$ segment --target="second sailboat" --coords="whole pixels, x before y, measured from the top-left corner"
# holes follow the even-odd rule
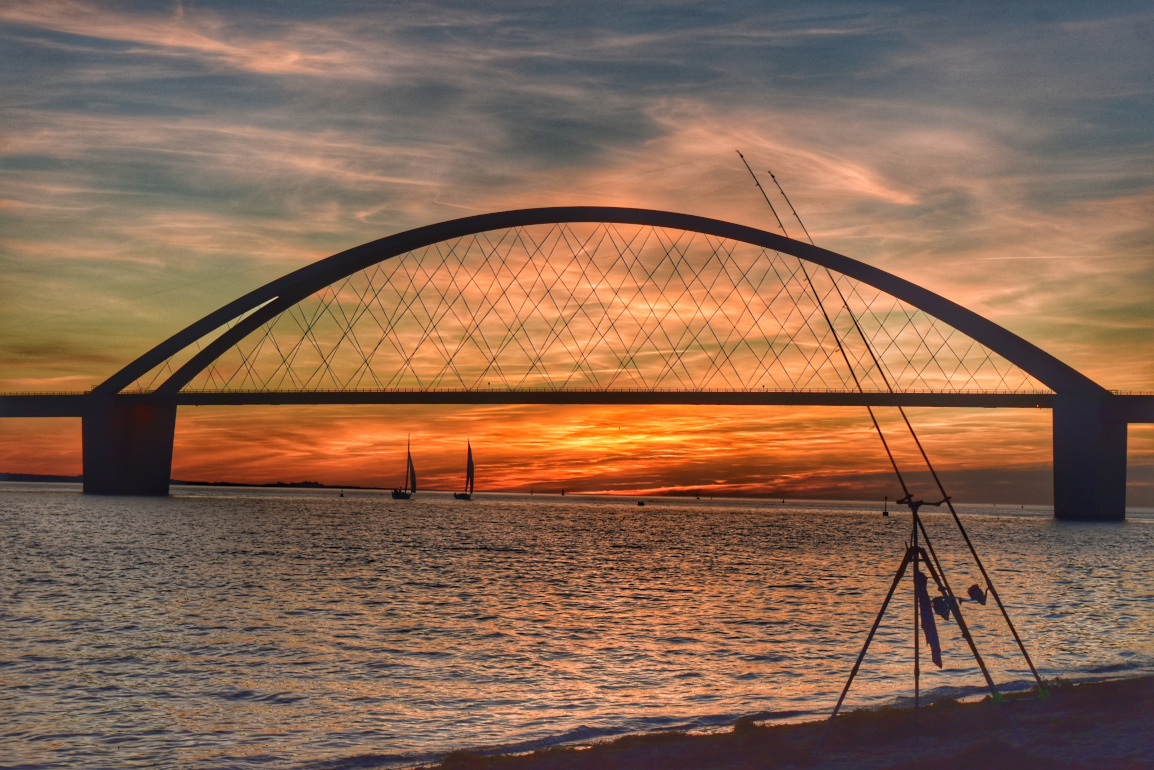
[[[407,439],[407,459],[405,488],[393,488],[392,493],[392,499],[410,499],[412,495],[416,493],[417,489],[417,482],[414,465],[411,454],[411,442]]]
[[[466,483],[464,492],[454,494],[454,498],[460,500],[471,500],[471,496],[474,488],[474,467],[473,458],[471,450],[471,443],[467,443],[468,450],[467,455],[467,462]]]

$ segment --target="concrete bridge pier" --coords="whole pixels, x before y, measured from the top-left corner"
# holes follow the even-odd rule
[[[89,396],[82,415],[83,473],[83,486],[85,494],[120,495],[168,495],[176,414],[176,401],[147,396]]]
[[[1059,519],[1091,521],[1121,521],[1125,520],[1127,459],[1127,421],[1112,419],[1107,404],[1110,394],[1058,394],[1053,395],[1053,438],[1054,516]]]

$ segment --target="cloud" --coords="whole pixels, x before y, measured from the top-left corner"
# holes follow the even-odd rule
[[[759,173],[773,169],[819,244],[910,278],[1002,324],[1111,387],[1150,389],[1154,376],[1149,295],[1154,287],[1148,38],[1152,13],[1143,5],[1050,4],[1043,12],[993,2],[947,8],[847,3],[640,6],[548,4],[349,6],[152,10],[78,2],[0,4],[0,84],[7,108],[0,132],[0,320],[3,387],[98,380],[182,326],[285,271],[383,235],[468,213],[539,205],[597,203],[680,210],[775,229],[776,224],[733,151],[741,148]],[[693,461],[628,445],[571,462],[592,480],[599,462],[639,486],[706,482],[715,456]],[[791,446],[827,483],[857,471]],[[312,433],[288,435],[260,472],[308,465],[277,465],[291,443],[328,445]],[[738,469],[722,473],[737,487],[764,483],[756,473]],[[508,459],[507,479],[536,461],[527,453]],[[304,452],[311,462],[334,468],[332,454]]]
[[[307,25],[293,25],[287,40],[266,39],[242,33],[220,16],[200,11],[188,12],[179,4],[171,16],[123,13],[95,4],[70,0],[45,0],[34,4],[10,3],[0,6],[0,22],[73,35],[84,38],[97,38],[142,47],[126,49],[130,53],[157,54],[200,57],[208,61],[267,75],[314,74],[348,69],[349,61],[343,51],[320,44],[307,45],[306,40],[315,39]]]

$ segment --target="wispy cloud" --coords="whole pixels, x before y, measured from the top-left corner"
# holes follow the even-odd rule
[[[416,4],[264,9],[144,8],[53,1],[0,3],[0,96],[6,104],[0,131],[0,329],[18,329],[0,340],[0,388],[99,379],[175,330],[284,271],[393,232],[473,212],[539,205],[597,203],[679,210],[774,229],[775,224],[733,151],[741,148],[759,173],[773,169],[819,244],[896,272],[1004,324],[1112,388],[1154,388],[1154,325],[1147,300],[1154,286],[1154,243],[1149,38],[1154,16],[1146,4],[1052,4],[1042,11],[995,3],[940,8],[843,2],[773,6],[489,4],[484,7]],[[697,483],[718,457],[682,464],[676,455],[652,454],[634,471],[626,454],[590,451],[586,468],[611,467],[641,488]],[[796,473],[841,473],[802,451],[811,466]],[[508,478],[533,458],[526,453],[509,460]],[[733,470],[733,485],[763,483]]]
[[[307,33],[317,31],[304,24],[294,24],[281,39],[265,38],[245,33],[218,15],[198,10],[187,12],[181,3],[169,15],[118,12],[98,4],[68,0],[45,0],[34,4],[15,2],[0,6],[0,22],[73,35],[80,37],[116,41],[140,47],[126,49],[130,53],[195,56],[240,69],[268,75],[313,74],[348,70],[349,62],[346,53]],[[311,45],[305,42],[311,37],[315,40]]]

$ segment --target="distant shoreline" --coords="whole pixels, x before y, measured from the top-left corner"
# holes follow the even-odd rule
[[[253,483],[218,481],[194,481],[171,479],[169,485],[182,486],[204,486],[227,487],[318,489],[381,491],[388,491],[391,487],[381,487],[327,484],[315,481]],[[569,496],[617,496],[630,498],[713,499],[754,499],[777,500],[776,496],[760,498],[749,498],[738,495],[683,493],[648,494],[570,491]],[[79,475],[72,476],[22,473],[0,473],[0,482],[57,483],[83,483],[83,477]],[[559,487],[540,488],[540,494],[545,495],[557,494]],[[486,490],[506,494],[532,494],[532,492],[521,492],[505,490]],[[432,491],[454,491],[452,490],[428,490]]]
[[[232,487],[276,488],[327,489],[370,490],[382,490],[386,488],[349,485],[330,485],[314,481],[255,483],[196,481],[189,481],[172,479],[169,484],[180,486],[209,486]],[[83,483],[83,476],[73,476],[13,473],[0,473],[0,482],[59,483]]]
[[[814,503],[881,505],[875,499],[865,498],[820,497],[767,495],[755,496],[704,489],[690,492],[661,492],[641,493],[630,491],[584,491],[570,490],[561,494],[577,498],[585,497],[594,498],[600,497],[630,499],[645,499],[653,502],[661,500],[702,500],[735,501],[750,500],[762,503],[788,503],[792,505]],[[170,479],[171,486],[191,486],[284,489],[317,489],[379,491],[390,491],[392,487],[328,484],[316,481],[273,482],[259,483]],[[83,484],[83,476],[0,472],[0,482],[35,483],[60,483]],[[537,495],[554,496],[563,488],[559,485],[543,485],[527,489],[485,489],[484,493],[531,496],[535,488]],[[1018,503],[974,502],[969,505],[1016,509],[1025,508],[1052,508],[1049,503]],[[452,492],[457,490],[447,489],[428,489],[429,492]],[[1127,510],[1148,510],[1140,506],[1129,506]],[[889,499],[889,506],[897,506],[896,500]],[[896,513],[904,509],[891,507]]]
[[[877,504],[871,500],[833,498],[829,499],[797,497],[793,498],[782,498],[775,496],[754,497],[717,493],[651,493],[639,494],[634,492],[578,491],[563,492],[561,486],[535,487],[538,495],[546,496],[567,495],[571,497],[617,497],[630,499],[667,500],[753,500],[767,502],[780,501],[784,503],[789,499],[791,503],[806,502],[852,503]],[[178,486],[239,487],[256,488],[358,490],[367,491],[389,491],[392,487],[379,487],[329,484],[313,481],[255,483],[216,481],[194,481],[171,479],[169,485]],[[84,483],[81,475],[72,476],[19,473],[0,473],[0,482],[43,483]],[[483,490],[490,493],[531,496],[534,491],[501,490]],[[429,489],[430,492],[451,492],[455,490]]]

